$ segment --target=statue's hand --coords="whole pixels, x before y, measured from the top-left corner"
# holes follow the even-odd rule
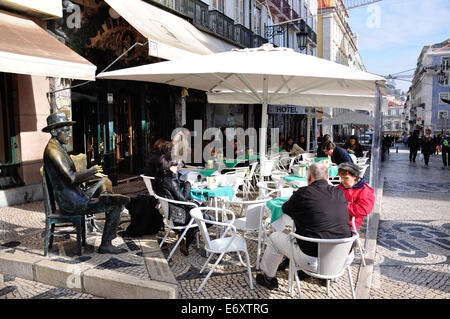
[[[99,165],[95,165],[92,167],[96,169],[96,172],[94,173],[101,173],[103,172],[103,168]]]

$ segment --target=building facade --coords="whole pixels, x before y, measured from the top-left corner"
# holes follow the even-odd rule
[[[317,0],[270,0],[266,2],[270,5],[265,26],[265,35],[270,43],[272,43],[276,46],[288,47],[297,52],[310,55],[317,56]],[[283,107],[273,105],[268,107],[268,128],[278,128],[280,133],[284,134],[285,138],[292,137],[297,143],[302,135],[307,139],[309,129],[310,133],[309,149],[313,149],[317,146],[315,137],[317,118],[316,109],[305,106]]]
[[[172,1],[130,0],[126,1],[110,0],[103,1],[87,0],[72,0],[71,3],[79,13],[78,27],[68,28],[66,22],[72,18],[67,9],[62,19],[50,25],[50,32],[61,41],[95,64],[100,71],[118,69],[186,57],[193,54],[208,54],[228,51],[235,48],[257,47],[267,42],[265,28],[268,18],[268,9],[258,1],[251,0],[203,1],[198,0]],[[91,83],[74,83],[70,105],[77,123],[74,127],[73,153],[86,153],[90,164],[101,164],[114,183],[126,178],[138,176],[142,173],[144,164],[154,142],[159,138],[170,140],[173,129],[186,125],[193,131],[195,120],[201,120],[203,132],[207,127],[253,127],[260,122],[261,114],[260,107],[254,105],[208,104],[205,92],[167,85],[134,81],[98,80]]]
[[[382,123],[382,133],[386,135],[395,136],[393,137],[399,138],[403,136],[403,132],[402,127],[403,120],[404,106],[406,102],[404,97],[398,98],[392,95],[386,95],[387,103],[388,101],[388,106],[387,111],[383,112]]]
[[[318,0],[318,52],[317,56],[349,67],[357,70],[366,71],[363,61],[358,49],[358,35],[353,33],[347,21],[349,15],[342,0]],[[322,126],[321,123],[322,117],[328,118],[337,116],[350,111],[345,109],[341,109],[321,108],[319,118],[320,128],[322,134],[330,134],[336,142],[341,143],[346,141],[344,136],[352,135],[360,130],[355,130],[352,125],[338,125],[330,126],[326,125]],[[364,127],[363,131],[367,131],[370,127]],[[370,112],[364,111],[359,111],[367,114]],[[355,125],[360,123],[351,123]]]
[[[448,118],[450,110],[450,105],[443,101],[449,99],[450,93],[449,77],[450,71],[450,39],[430,46],[425,46],[419,56],[415,73],[409,92],[411,99],[411,109],[416,115],[415,117],[416,121],[414,126],[410,128],[410,133],[414,130],[418,131],[422,134],[444,135],[450,128]]]

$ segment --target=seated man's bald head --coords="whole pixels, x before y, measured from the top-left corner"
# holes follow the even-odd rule
[[[328,167],[321,163],[314,163],[309,167],[308,172],[308,182],[309,184],[315,181],[320,180],[324,180],[328,181],[329,176]]]

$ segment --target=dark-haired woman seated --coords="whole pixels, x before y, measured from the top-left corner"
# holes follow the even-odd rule
[[[193,201],[190,195],[191,186],[188,181],[182,182],[177,178],[178,164],[176,161],[172,161],[167,155],[161,156],[155,180],[155,192],[160,196],[166,198],[184,202]],[[186,233],[185,237],[180,244],[180,250],[186,257],[189,253],[189,248],[199,228],[195,227],[189,229]],[[181,205],[181,207],[185,209],[187,218],[187,222],[185,224],[181,224],[174,222],[174,226],[184,226],[188,224],[191,218],[189,212],[192,206],[185,206]],[[213,220],[212,216],[205,214],[203,214],[204,219]],[[185,230],[177,230],[178,236]],[[211,226],[211,224],[207,224],[207,226]]]
[[[343,147],[349,154],[353,154],[357,157],[363,157],[363,149],[355,135],[351,135],[353,136],[350,136],[349,140]]]

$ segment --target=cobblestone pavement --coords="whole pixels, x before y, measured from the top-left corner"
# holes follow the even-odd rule
[[[404,146],[400,145],[397,154],[395,148],[391,148],[389,159],[382,163],[382,178],[384,178],[384,189],[377,242],[377,248],[370,297],[374,299],[396,298],[409,299],[450,299],[450,169],[442,169],[442,161],[441,156],[431,156],[429,168],[424,166],[424,162],[417,159],[415,163],[410,163],[408,157],[409,152]]]
[[[55,236],[53,247],[49,251],[49,259],[55,261],[73,265],[74,269],[82,268],[84,264],[95,265],[95,269],[106,269],[144,279],[150,279],[142,254],[142,250],[137,240],[132,238],[124,238],[120,236],[113,240],[113,244],[126,249],[127,253],[116,255],[103,255],[95,253],[95,247],[99,246],[101,238],[101,232],[88,232],[87,239],[87,245],[83,250],[83,256],[76,255],[76,242],[73,234],[69,237]],[[29,254],[42,256],[44,244],[43,236],[45,221],[44,205],[42,201],[38,201],[19,205],[0,208],[0,251],[12,254]],[[97,297],[65,288],[55,287],[5,274],[0,275],[0,298],[9,299],[92,299]],[[145,185],[141,181],[132,183],[120,184],[114,188],[116,192],[129,195],[135,195],[146,191]],[[118,234],[124,231],[129,224],[130,218],[126,211],[122,217]],[[104,221],[104,214],[96,214],[96,224],[102,229]]]

